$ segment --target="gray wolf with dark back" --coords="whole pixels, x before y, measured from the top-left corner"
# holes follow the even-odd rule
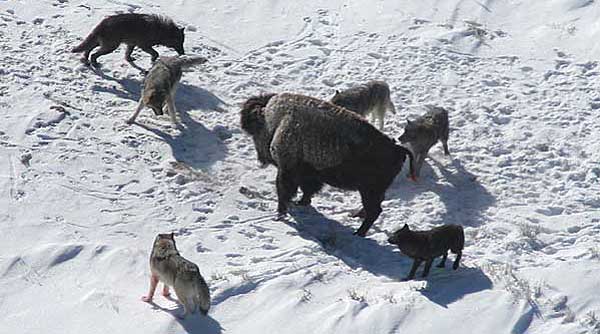
[[[97,58],[112,52],[119,47],[120,43],[125,43],[127,47],[125,54],[125,59],[129,62],[135,60],[130,56],[136,46],[152,56],[152,62],[158,58],[158,54],[152,47],[156,45],[163,45],[172,48],[180,55],[184,55],[184,28],[179,28],[171,19],[158,15],[127,13],[108,16],[99,23],[80,45],[71,50],[75,53],[85,52],[81,60],[86,64],[91,63],[94,67],[98,67]],[[99,45],[101,48],[90,57],[92,58],[88,60],[90,52]]]
[[[440,226],[427,231],[411,231],[406,223],[403,228],[395,232],[388,240],[389,243],[397,245],[402,252],[414,260],[410,273],[404,280],[409,280],[414,278],[416,271],[422,261],[425,261],[425,267],[421,277],[426,277],[429,273],[432,264],[435,257],[442,256],[441,260],[437,267],[444,268],[447,257],[448,250],[457,255],[453,265],[454,271],[458,268],[464,246],[464,234],[462,226],[451,224]]]
[[[438,140],[442,142],[445,155],[449,155],[448,145],[447,144],[449,133],[449,128],[448,111],[442,107],[430,107],[427,113],[413,121],[407,120],[407,124],[402,135],[397,139],[402,143],[407,143],[415,157],[416,164],[415,169],[417,178],[420,175],[420,170],[429,150]]]
[[[181,316],[182,319],[187,315],[198,310],[206,315],[210,307],[210,296],[208,287],[205,281],[201,275],[197,265],[182,257],[177,250],[174,238],[174,234],[158,234],[154,242],[150,258],[151,280],[149,293],[141,299],[146,302],[151,302],[156,288],[159,281],[163,282],[163,296],[169,297],[169,286],[173,287],[178,299],[184,308],[184,312]]]
[[[207,59],[203,57],[160,57],[150,70],[144,80],[141,96],[136,110],[132,116],[127,120],[128,125],[134,123],[138,115],[145,106],[151,108],[156,115],[162,115],[165,103],[173,124],[177,124],[176,116],[175,95],[178,82],[181,78],[183,69],[196,65],[205,63]]]
[[[287,212],[288,204],[297,191],[299,186],[304,194],[298,204],[309,205],[312,197],[325,184],[344,189],[360,191],[363,207],[357,215],[364,218],[360,228],[354,233],[363,237],[382,211],[381,206],[386,190],[400,171],[408,154],[412,173],[412,154],[405,148],[397,144],[355,113],[325,101],[297,94],[284,93],[258,96],[252,97],[245,102],[241,111],[241,126],[244,131],[251,135],[261,163],[275,165],[278,170],[276,181],[278,200],[278,212],[281,217]]]
[[[337,91],[331,100],[332,103],[357,113],[365,117],[371,113],[371,122],[375,124],[375,119],[379,119],[379,129],[383,132],[384,122],[384,116],[387,110],[395,115],[395,108],[390,96],[390,90],[388,84],[382,81],[370,81],[365,84],[361,85],[342,91]]]

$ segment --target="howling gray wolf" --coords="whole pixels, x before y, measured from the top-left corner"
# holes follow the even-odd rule
[[[147,296],[143,296],[142,300],[146,302],[151,302],[158,283],[163,281],[163,296],[169,297],[169,286],[173,287],[177,297],[184,308],[184,312],[181,316],[182,319],[187,315],[198,310],[206,315],[210,307],[210,296],[208,287],[205,281],[201,275],[197,265],[182,257],[177,250],[173,233],[169,234],[158,234],[154,242],[150,258],[151,280],[149,292]]]
[[[388,84],[382,81],[370,81],[365,84],[350,88],[341,92],[337,90],[331,101],[334,104],[340,106],[357,113],[365,117],[371,113],[371,122],[374,123],[377,118],[379,121],[379,129],[383,132],[384,122],[384,115],[388,110],[395,115],[395,108],[390,97],[390,90]]]
[[[304,194],[298,205],[309,205],[313,195],[319,191],[324,183],[340,188],[359,191],[363,206],[362,210],[355,215],[363,218],[363,222],[355,234],[364,236],[382,211],[381,205],[386,191],[402,168],[408,154],[410,161],[410,169],[412,174],[412,155],[409,150],[396,144],[393,140],[379,131],[358,114],[328,102],[298,94],[283,93],[257,96],[248,99],[244,104],[241,111],[241,128],[252,137],[258,156],[258,160],[263,164],[274,164],[277,168],[276,186],[278,199],[278,213],[281,217],[286,214],[289,202],[300,188]]]
[[[406,223],[403,228],[395,232],[388,240],[389,243],[397,245],[402,252],[413,259],[413,264],[409,274],[404,280],[409,280],[414,278],[416,271],[422,261],[426,261],[422,277],[426,277],[428,274],[433,261],[435,257],[442,256],[441,260],[437,267],[444,269],[448,250],[457,255],[453,265],[454,271],[458,268],[464,246],[464,234],[462,226],[451,224],[445,225],[426,231],[411,231]]]
[[[133,62],[131,55],[136,46],[152,56],[153,63],[158,58],[158,54],[152,47],[156,45],[163,45],[172,48],[180,55],[184,55],[184,28],[180,28],[170,19],[166,17],[155,15],[128,13],[109,16],[102,20],[85,39],[81,44],[71,50],[75,53],[85,52],[81,60],[87,65],[90,61],[94,67],[98,67],[97,58],[112,52],[119,47],[120,43],[125,43],[127,47],[125,54],[125,59],[129,62]],[[92,55],[90,60],[88,60],[90,52],[99,45],[100,49]]]
[[[182,75],[182,70],[195,65],[204,63],[208,60],[203,57],[160,57],[147,74],[144,80],[143,87],[137,109],[134,113],[127,121],[128,125],[134,123],[141,110],[146,106],[152,109],[156,115],[162,115],[164,106],[166,103],[167,110],[173,123],[177,126],[175,100],[175,94],[178,83]]]
[[[428,106],[428,112],[414,121],[407,120],[407,124],[402,135],[397,139],[402,143],[407,143],[415,157],[416,164],[415,169],[417,178],[420,174],[420,170],[429,150],[438,140],[442,142],[445,155],[449,155],[449,152],[447,143],[449,135],[449,128],[448,111],[440,107]]]

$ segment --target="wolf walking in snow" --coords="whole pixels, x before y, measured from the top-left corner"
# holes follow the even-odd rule
[[[165,103],[173,125],[177,123],[176,116],[175,95],[178,82],[181,78],[183,69],[196,65],[205,63],[207,59],[203,57],[183,57],[160,57],[150,70],[144,80],[143,87],[137,109],[134,113],[127,121],[128,125],[134,123],[138,115],[145,106],[151,108],[156,115],[162,115]]]
[[[179,28],[171,19],[157,15],[129,13],[125,14],[119,14],[107,17],[101,21],[85,39],[81,44],[71,50],[75,53],[85,52],[81,60],[86,64],[91,63],[94,67],[98,67],[97,58],[110,53],[117,49],[121,43],[125,43],[127,47],[125,54],[125,58],[129,63],[134,61],[131,55],[136,46],[152,56],[153,63],[159,55],[152,47],[156,45],[163,45],[172,48],[180,55],[184,55],[184,28]],[[101,48],[88,59],[91,51],[98,46]]]
[[[406,223],[403,228],[393,233],[387,242],[397,245],[402,252],[413,259],[413,264],[409,274],[404,280],[413,279],[417,269],[424,260],[425,266],[421,277],[426,277],[429,273],[430,268],[435,257],[442,256],[441,260],[437,267],[444,268],[447,257],[448,249],[457,255],[453,265],[454,271],[458,268],[464,246],[464,234],[462,226],[451,224],[445,225],[426,231],[411,231]]]
[[[449,152],[447,143],[449,135],[449,127],[448,112],[445,108],[430,106],[428,112],[414,121],[407,120],[407,124],[402,135],[397,139],[402,143],[407,143],[415,157],[416,164],[415,168],[416,176],[420,176],[420,170],[429,150],[438,140],[442,143],[445,155],[449,155]]]
[[[276,165],[278,170],[276,181],[278,200],[278,212],[281,216],[286,213],[290,201],[300,187],[303,193],[299,205],[309,205],[313,195],[319,191],[324,183],[343,189],[360,191],[363,208],[357,215],[364,219],[356,234],[363,237],[382,211],[381,204],[387,189],[402,168],[408,154],[410,161],[410,168],[412,174],[412,154],[405,148],[397,144],[357,114],[328,102],[302,95],[284,93],[257,96],[250,98],[244,103],[241,113],[241,126],[244,131],[251,135],[261,163]]]
[[[184,318],[185,316],[198,310],[206,315],[210,307],[210,295],[208,287],[205,281],[201,275],[197,265],[182,257],[177,250],[174,238],[174,233],[168,234],[158,234],[154,242],[150,258],[151,279],[149,292],[147,296],[143,296],[142,300],[146,302],[151,302],[158,283],[163,281],[163,296],[169,296],[169,286],[173,287],[178,299],[184,308],[184,312],[181,317]]]
[[[370,81],[365,84],[361,85],[342,91],[337,90],[331,101],[332,103],[357,113],[365,117],[371,113],[371,122],[374,123],[377,118],[379,121],[379,129],[383,132],[385,111],[389,111],[395,115],[395,108],[390,96],[390,90],[388,84],[382,81]]]

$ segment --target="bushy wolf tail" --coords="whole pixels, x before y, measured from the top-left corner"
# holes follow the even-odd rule
[[[396,109],[392,101],[391,102],[391,98],[388,98],[387,105],[387,110],[393,114],[396,114]]]
[[[98,32],[96,27],[86,38],[85,38],[83,42],[71,50],[72,53],[78,53],[90,50],[94,48],[97,44],[97,38]]]

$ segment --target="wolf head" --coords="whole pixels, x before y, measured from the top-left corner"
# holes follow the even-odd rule
[[[184,33],[184,29],[186,28],[178,28],[178,26],[174,32],[174,38],[168,46],[173,48],[179,55],[183,55],[185,54],[183,45],[185,37]]]
[[[419,125],[415,122],[411,122],[411,121],[407,119],[407,124],[405,128],[404,127],[404,132],[398,139],[401,143],[405,143],[415,141],[417,138],[419,131]]]
[[[153,250],[153,256],[157,257],[162,258],[166,257],[170,255],[179,254],[176,245],[174,238],[174,232],[167,234],[158,234],[154,241]]]
[[[146,106],[152,109],[157,116],[163,115],[163,108],[165,104],[167,96],[167,93],[155,89],[151,89],[148,91],[144,92],[143,101]]]
[[[388,242],[392,244],[399,245],[403,244],[403,243],[412,239],[412,232],[407,224],[405,224],[402,228],[393,233],[388,239]]]
[[[277,94],[262,94],[264,95],[255,96],[250,98],[242,104],[242,109],[240,113],[241,119],[240,117],[241,128],[250,135],[252,136],[258,156],[259,162],[264,165],[270,164],[273,161],[269,151],[270,140],[264,113],[264,108],[272,97]]]

